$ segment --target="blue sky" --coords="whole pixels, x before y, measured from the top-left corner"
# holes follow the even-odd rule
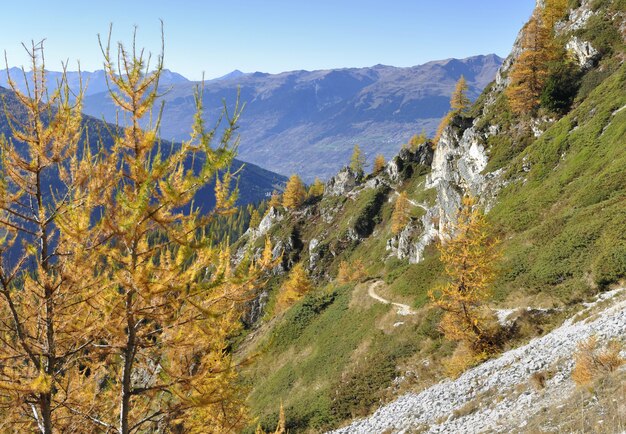
[[[2,6],[3,25],[0,29],[0,49],[7,51],[9,66],[20,66],[27,61],[20,43],[45,39],[47,69],[58,70],[62,61],[69,60],[71,69],[75,69],[76,61],[80,59],[82,70],[101,69],[102,59],[97,43],[97,33],[107,35],[110,22],[114,25],[112,41],[130,42],[134,25],[138,27],[138,43],[154,53],[160,49],[160,19],[164,20],[166,41],[165,66],[192,79],[199,79],[204,71],[207,78],[213,78],[237,69],[247,72],[261,71],[273,73],[297,69],[316,69],[371,66],[379,63],[396,66],[411,66],[437,59],[492,53],[507,56],[517,33],[532,11],[535,0],[385,0],[203,0],[167,0],[49,1],[36,0],[28,2],[8,2]]]

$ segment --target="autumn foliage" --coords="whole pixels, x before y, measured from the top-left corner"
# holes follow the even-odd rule
[[[291,208],[289,209],[298,208],[304,202],[307,193],[304,184],[298,175],[294,174],[289,178],[285,190],[283,194],[282,203],[285,208]]]
[[[384,168],[386,163],[385,158],[382,154],[377,154],[374,160],[373,169],[373,173],[376,174],[380,173]]]
[[[408,199],[407,193],[403,190],[398,196],[395,203],[391,218],[391,229],[393,234],[395,235],[402,231],[410,221],[410,211],[411,205]]]
[[[292,305],[312,289],[312,284],[308,276],[307,272],[302,263],[297,263],[291,270],[287,279],[280,290],[277,301],[277,308],[279,312],[286,309]]]
[[[623,346],[616,341],[609,342],[607,346],[603,348],[600,347],[596,336],[591,336],[590,338],[578,344],[577,352],[574,355],[575,365],[572,371],[572,378],[577,384],[582,386],[587,385],[596,379],[614,371],[626,362],[620,355]]]
[[[346,284],[360,281],[367,277],[367,272],[363,263],[360,259],[358,259],[352,262],[344,261],[340,262],[338,270],[337,279],[338,283],[342,284]]]
[[[460,343],[461,359],[479,358],[495,349],[493,322],[493,316],[486,310],[484,305],[490,298],[490,287],[495,275],[494,265],[498,258],[495,239],[491,235],[484,215],[477,207],[474,199],[467,196],[463,198],[463,206],[458,215],[456,224],[446,230],[439,249],[448,282],[428,294],[435,305],[445,311],[439,327],[447,339]]]
[[[15,92],[27,118],[24,122],[7,111],[15,141],[2,140],[2,172],[0,181],[0,427],[23,432],[114,432],[119,433],[152,432],[165,427],[172,432],[200,433],[240,431],[245,422],[244,393],[237,384],[237,368],[228,350],[230,336],[240,328],[241,305],[261,281],[264,268],[271,268],[267,255],[240,268],[231,267],[229,248],[223,245],[214,246],[204,228],[218,215],[230,213],[236,198],[228,168],[235,153],[239,108],[224,113],[224,126],[206,132],[201,115],[201,89],[197,96],[198,111],[190,139],[175,147],[162,145],[157,137],[158,115],[152,109],[158,94],[158,81],[163,68],[162,55],[150,66],[144,51],[128,50],[120,43],[114,55],[109,42],[102,44],[105,71],[111,86],[111,96],[126,123],[110,128],[113,145],[78,146],[83,133],[80,113],[82,93],[71,99],[65,78],[57,90],[48,91],[38,45],[31,50],[34,89],[29,96]],[[192,201],[199,188],[217,178],[215,211],[202,215]],[[50,183],[56,173],[61,183]]]

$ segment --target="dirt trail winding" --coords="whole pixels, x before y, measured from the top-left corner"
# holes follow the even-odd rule
[[[368,289],[368,295],[375,300],[384,304],[391,304],[397,308],[397,313],[403,316],[410,315],[414,315],[416,312],[409,306],[405,304],[390,301],[382,297],[375,292],[377,288],[385,286],[384,282],[380,280],[375,280],[370,283]]]

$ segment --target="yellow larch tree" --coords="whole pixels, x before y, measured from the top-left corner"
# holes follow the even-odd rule
[[[162,145],[157,137],[158,116],[152,117],[163,65],[162,51],[153,68],[143,50],[137,52],[134,39],[131,51],[121,44],[117,44],[117,56],[112,53],[110,42],[101,44],[111,96],[127,123],[113,130],[116,135],[112,148],[98,159],[96,171],[107,172],[108,183],[98,197],[99,213],[95,217],[106,234],[97,250],[100,264],[107,270],[106,280],[91,303],[100,310],[105,328],[86,362],[90,370],[88,391],[93,393],[88,404],[71,411],[94,431],[101,430],[124,434],[153,431],[164,426],[173,431],[191,433],[225,433],[239,431],[245,422],[244,396],[236,384],[237,370],[227,349],[229,337],[240,327],[241,303],[249,297],[262,268],[253,263],[245,270],[231,268],[230,251],[224,245],[214,246],[202,230],[217,214],[229,214],[236,196],[228,191],[229,172],[217,182],[215,211],[202,215],[192,201],[196,192],[229,166],[236,148],[235,133],[240,112],[237,104],[232,114],[224,109],[225,126],[217,137],[217,126],[208,132],[204,129],[201,106],[201,89],[197,90],[196,101],[198,108],[191,138],[179,145]],[[142,129],[145,118],[156,120]],[[215,136],[220,142],[212,147]]]
[[[510,82],[505,92],[512,110],[518,115],[531,112],[539,105],[540,97],[548,75],[548,63],[551,59],[552,54],[551,47],[551,32],[545,25],[541,17],[535,14],[529,21],[525,28],[522,43],[522,52],[516,60],[511,69],[509,75]]]
[[[453,111],[457,114],[465,114],[470,106],[471,102],[467,95],[468,87],[466,79],[462,75],[458,81],[457,80],[456,86],[451,98],[450,104]]]
[[[359,146],[356,143],[354,146],[349,165],[349,168],[359,177],[363,177],[366,162],[366,158]]]
[[[478,209],[474,198],[465,196],[455,224],[445,230],[439,250],[448,282],[429,293],[432,302],[445,312],[439,326],[447,339],[462,343],[474,354],[489,352],[494,350],[493,332],[490,328],[489,317],[484,308],[491,295],[491,285],[495,276],[495,265],[499,257],[496,247],[497,242],[491,234],[484,214]]]
[[[410,211],[411,205],[408,199],[407,193],[403,190],[398,196],[395,203],[391,218],[391,230],[394,235],[398,234],[409,223],[410,219]]]
[[[277,300],[277,309],[281,311],[286,309],[292,305],[303,296],[311,290],[313,286],[311,281],[308,276],[307,272],[302,263],[297,263],[290,271],[287,279],[281,288]]]
[[[20,91],[11,77],[9,83],[16,100],[11,108],[5,99],[5,113],[13,138],[0,138],[0,430],[4,432],[86,432],[67,409],[67,404],[80,399],[84,375],[78,371],[86,350],[94,341],[94,331],[99,323],[98,313],[89,302],[95,291],[99,277],[91,262],[86,260],[95,232],[88,223],[93,207],[82,189],[93,171],[90,149],[79,146],[82,130],[81,122],[82,88],[71,97],[63,65],[63,74],[54,89],[48,88],[43,53],[43,43],[33,44],[27,50],[31,63],[31,80],[26,94]],[[69,230],[60,220],[74,221]]]
[[[277,191],[273,191],[270,198],[268,205],[268,211],[271,207],[276,209],[280,206],[281,206],[282,201],[281,194]]]
[[[380,154],[377,154],[374,160],[373,167],[373,173],[376,174],[380,173],[385,167],[386,163],[384,155]]]
[[[319,197],[323,195],[325,190],[325,186],[323,182],[317,177],[316,177],[313,183],[309,188],[308,196],[313,197]]]
[[[293,209],[298,207],[302,205],[306,197],[306,190],[304,184],[301,179],[297,174],[293,174],[289,179],[285,188],[283,195],[282,203],[285,208]]]

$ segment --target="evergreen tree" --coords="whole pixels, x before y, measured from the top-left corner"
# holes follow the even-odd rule
[[[297,174],[293,174],[289,179],[286,186],[283,196],[282,204],[286,208],[292,209],[297,208],[302,205],[306,197],[306,190],[304,185],[301,179]]]
[[[456,114],[466,114],[471,102],[467,96],[468,85],[463,75],[457,82],[455,89],[452,95],[450,103],[452,111]]]
[[[353,151],[350,162],[349,167],[358,177],[362,177],[364,174],[364,170],[366,162],[366,158],[358,145],[354,145]]]
[[[373,173],[376,174],[380,173],[384,168],[386,164],[385,157],[381,154],[376,155],[376,156],[374,160],[373,169]]]
[[[392,223],[391,228],[394,235],[398,234],[409,223],[410,219],[410,203],[407,196],[407,192],[403,191],[396,200],[392,214],[391,221]]]

